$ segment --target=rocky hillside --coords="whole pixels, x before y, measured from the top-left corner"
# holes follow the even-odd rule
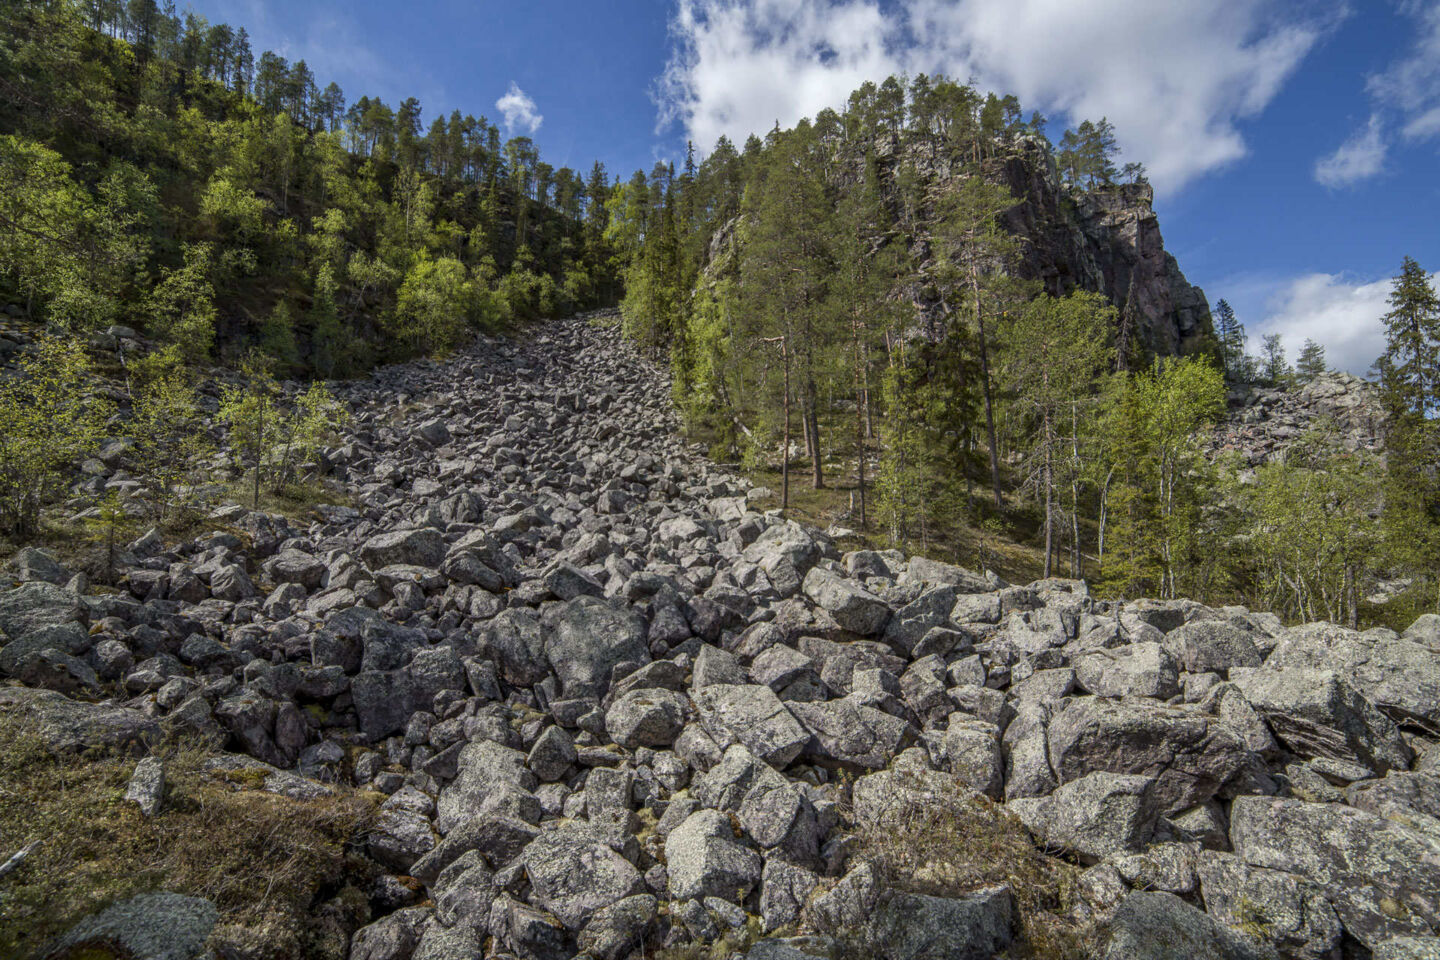
[[[1383,453],[1386,417],[1374,384],[1344,372],[1329,371],[1299,389],[1282,389],[1249,384],[1233,385],[1229,393],[1226,418],[1216,427],[1210,449],[1217,455],[1237,453],[1244,463],[1254,467],[1282,457],[1286,448],[1312,430],[1323,429],[1333,434],[1340,448],[1354,452]]]
[[[1195,349],[1212,330],[1210,311],[1204,292],[1186,280],[1174,256],[1165,250],[1153,201],[1153,189],[1146,183],[1113,186],[1084,191],[1064,187],[1048,155],[1033,143],[1004,162],[1003,178],[1023,203],[1001,218],[1007,230],[1022,241],[1020,276],[1041,281],[1046,291],[1059,296],[1076,288],[1105,294],[1117,308],[1133,310],[1139,341],[1155,354],[1171,355]]]
[[[387,368],[342,390],[355,421],[329,459],[358,506],[324,508],[308,526],[229,505],[183,544],[145,535],[123,552],[127,593],[96,592],[38,550],[14,558],[15,587],[0,594],[1,715],[31,723],[56,753],[107,747],[144,758],[167,729],[213,734],[230,753],[211,761],[239,790],[305,799],[357,788],[378,805],[349,854],[374,866],[365,885],[315,893],[315,928],[341,931],[315,955],[380,960],[702,957],[792,960],[843,955],[901,960],[1008,957],[1396,958],[1435,956],[1440,939],[1440,618],[1424,617],[1403,635],[1318,624],[1287,628],[1272,615],[1181,601],[1100,602],[1075,580],[1014,585],[944,563],[887,552],[843,552],[825,535],[752,508],[748,483],[711,465],[677,438],[665,378],[607,330],[576,320],[533,329],[521,342],[485,341],[448,360]],[[267,956],[264,937],[226,922],[227,904],[194,892],[123,900],[33,952],[68,957],[97,945],[123,956]],[[182,815],[164,786],[166,762],[138,762],[126,795],[157,823]],[[27,860],[0,871],[0,893],[45,861],[44,837]]]

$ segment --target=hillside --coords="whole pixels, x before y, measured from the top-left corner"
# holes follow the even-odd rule
[[[22,550],[10,567],[21,584],[0,594],[1,722],[14,749],[0,765],[0,852],[27,851],[4,878],[6,955],[71,956],[86,948],[191,957],[205,942],[221,956],[466,957],[488,948],[510,957],[812,957],[838,950],[895,960],[948,956],[1145,957],[1248,957],[1405,956],[1403,943],[1440,932],[1435,812],[1440,632],[1427,616],[1402,635],[1319,624],[1287,628],[1274,615],[1176,600],[1102,601],[1077,580],[1017,584],[895,551],[842,553],[824,533],[752,508],[752,485],[704,460],[678,437],[664,376],[605,327],[572,320],[533,329],[522,341],[484,340],[444,362],[387,367],[336,391],[352,421],[324,454],[335,474],[330,498],[302,520],[225,504],[178,541],[149,532],[118,553],[121,591],[96,590],[39,550]],[[222,820],[196,822],[197,803],[271,837],[243,862],[208,854]],[[163,835],[168,854],[137,873],[133,856]],[[219,754],[162,746],[175,736],[207,738]],[[125,477],[123,454],[102,476]]]

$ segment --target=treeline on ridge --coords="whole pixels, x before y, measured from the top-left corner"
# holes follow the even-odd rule
[[[79,332],[125,324],[183,346],[192,359],[232,359],[260,344],[284,373],[335,376],[361,371],[376,362],[454,347],[471,329],[564,314],[616,299],[618,282],[604,236],[609,177],[599,162],[585,173],[545,163],[528,137],[505,139],[490,121],[455,112],[422,125],[421,105],[411,97],[394,108],[365,95],[350,106],[334,82],[322,87],[302,60],[292,64],[267,50],[255,58],[246,32],[151,0],[54,0],[3,6],[0,25],[0,295],[31,319]]]

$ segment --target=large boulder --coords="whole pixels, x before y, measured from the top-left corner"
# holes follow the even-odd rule
[[[595,913],[628,897],[645,893],[645,884],[640,872],[627,860],[611,848],[603,831],[577,821],[569,821],[544,830],[524,850],[524,865],[533,890],[533,901],[553,914],[572,931],[581,930]]]
[[[162,737],[159,722],[139,710],[107,704],[93,704],[73,700],[57,692],[21,687],[0,687],[0,712],[16,718],[33,729],[53,752],[79,752],[94,747],[138,753],[145,752]]]
[[[1008,806],[1018,814],[1032,832],[1045,843],[1065,849],[1091,862],[1116,854],[1133,853],[1143,850],[1152,837],[1159,814],[1153,792],[1154,782],[1146,776],[1119,774],[1097,771],[1064,784],[1048,797],[1013,800]]]
[[[802,587],[806,595],[822,609],[830,613],[841,628],[861,636],[873,636],[882,632],[891,616],[890,606],[857,582],[822,567],[815,567],[805,576]]]
[[[88,624],[86,609],[80,596],[59,586],[43,581],[32,581],[0,594],[0,633],[14,641],[46,628],[72,623]]]
[[[437,827],[443,835],[465,821],[492,797],[509,789],[533,790],[537,785],[534,775],[526,768],[526,753],[487,740],[475,740],[465,745],[458,754],[456,778],[441,791],[437,807]]]
[[[1303,960],[1322,960],[1335,956],[1343,934],[1341,923],[1318,885],[1283,872],[1251,866],[1232,854],[1203,850],[1197,864],[1197,874],[1206,911],[1229,926],[1259,930],[1287,956]]]
[[[1132,696],[1168,699],[1179,692],[1178,665],[1164,646],[1155,642],[1139,642],[1116,647],[1091,651],[1076,658],[1074,662],[1076,682],[1085,691],[1098,696],[1114,698]]]
[[[220,913],[210,900],[166,892],[142,894],[113,904],[97,914],[81,921],[59,938],[46,956],[54,958],[123,956],[159,960],[201,960],[212,955],[205,947]]]
[[[561,682],[566,698],[602,697],[608,688],[614,666],[627,662],[637,666],[650,661],[645,622],[639,614],[629,607],[619,608],[595,597],[582,596],[547,609],[542,618],[545,654],[552,670]]]
[[[664,848],[670,896],[677,901],[713,896],[735,902],[743,899],[761,879],[763,860],[758,854],[738,841],[729,817],[720,811],[706,809],[694,812],[666,836]]]
[[[1394,723],[1338,674],[1332,671],[1293,668],[1284,670],[1260,669],[1234,681],[1246,700],[1262,715],[1277,738],[1292,752],[1303,757],[1325,757],[1341,760],[1357,761],[1380,773],[1395,768],[1407,768],[1414,754],[1401,737]]]
[[[1197,710],[1169,707],[1142,700],[1111,701],[1095,697],[1076,698],[1050,720],[1047,730],[1049,753],[1055,775],[1062,784],[1097,771],[1144,776],[1154,781],[1154,800],[1163,814],[1182,810],[1212,798],[1251,763],[1253,755],[1236,732],[1218,720]]]
[[[446,546],[443,533],[435,527],[392,531],[371,537],[360,548],[361,560],[372,569],[378,569],[395,564],[405,564],[429,568],[438,568],[446,556]]]
[[[1105,954],[1106,960],[1199,960],[1276,960],[1276,950],[1229,927],[1170,893],[1136,891],[1129,894],[1116,909],[1111,922],[1111,938]]]
[[[1440,836],[1390,819],[1339,804],[1250,796],[1235,799],[1230,816],[1230,840],[1236,856],[1250,866],[1279,871],[1319,884],[1350,934],[1372,949],[1384,941],[1396,936],[1433,936],[1440,932]]]
[[[1202,620],[1182,625],[1166,635],[1165,646],[1172,651],[1179,664],[1188,672],[1194,674],[1214,672],[1225,676],[1232,667],[1255,667],[1261,664],[1262,658],[1251,633],[1228,621],[1216,620]]]
[[[744,745],[757,756],[776,767],[785,767],[798,756],[810,740],[810,733],[786,707],[769,687],[758,684],[716,684],[694,691],[692,698],[704,728],[722,749],[738,742]]]
[[[1361,633],[1328,623],[1314,623],[1284,631],[1265,662],[1264,669],[1282,670],[1296,668],[1334,671],[1395,720],[1424,726],[1433,733],[1440,733],[1440,651],[1416,640],[1371,633]]]
[[[882,902],[871,924],[871,937],[879,956],[885,960],[988,960],[1010,945],[1015,912],[1013,897],[1007,886],[982,889],[958,898],[944,898],[911,893],[898,893]]]
[[[851,696],[834,700],[790,703],[788,708],[813,737],[806,747],[807,754],[818,758],[875,770],[881,769],[915,737],[915,728],[908,722],[867,705]]]
[[[614,701],[605,713],[605,729],[612,741],[628,750],[640,747],[661,748],[670,746],[684,727],[688,703],[684,696],[672,690],[648,688],[631,690]]]

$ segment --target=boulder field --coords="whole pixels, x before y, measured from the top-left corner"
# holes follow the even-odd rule
[[[0,709],[25,709],[59,752],[101,745],[144,755],[164,727],[210,734],[267,775],[262,788],[301,795],[348,784],[383,796],[363,853],[417,888],[409,903],[378,905],[350,942],[353,960],[628,958],[718,941],[755,960],[848,954],[902,960],[1030,955],[1025,917],[1042,908],[1093,934],[1093,955],[1114,958],[1414,958],[1440,956],[1440,621],[1426,616],[1405,632],[1283,625],[1274,615],[1181,601],[1102,602],[1072,579],[1019,584],[896,551],[841,551],[828,535],[756,508],[764,495],[681,440],[666,377],[606,327],[578,319],[535,327],[517,341],[485,339],[448,360],[390,367],[336,389],[354,418],[326,460],[355,506],[324,506],[308,525],[230,505],[211,514],[211,532],[175,546],[147,534],[124,550],[125,594],[93,592],[42,551],[25,550],[11,562],[17,586],[0,593]],[[968,887],[894,877],[871,856],[875,838],[926,815],[964,808],[1023,829],[1076,880],[1069,903],[1037,905],[1023,878]],[[194,955],[215,909],[151,894],[187,917],[177,957]],[[121,903],[87,922],[94,930],[139,924],[149,901]],[[163,770],[140,759],[131,799],[156,805]]]

